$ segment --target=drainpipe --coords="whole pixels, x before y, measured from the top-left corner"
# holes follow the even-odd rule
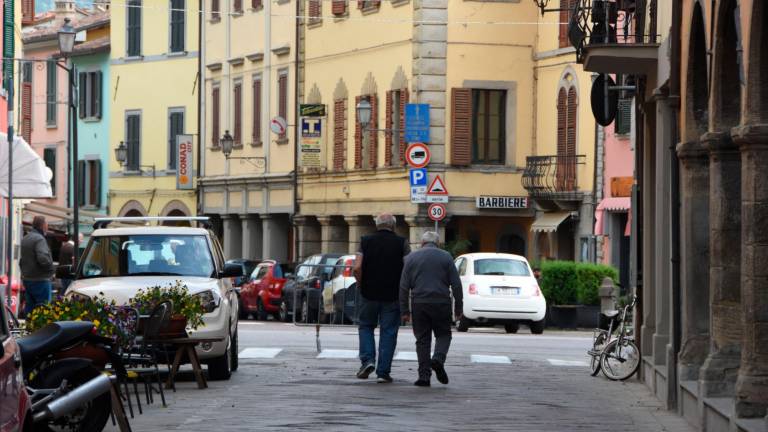
[[[297,18],[301,16],[301,0],[296,0],[296,7],[295,44],[295,78],[294,80],[295,92],[294,96],[295,100],[294,113],[295,111],[294,128],[294,142],[293,149],[294,157],[293,180],[293,215],[297,214],[299,209],[298,198],[298,151],[299,129],[298,125],[299,121],[298,113],[299,103],[299,79],[303,66],[301,62],[300,49],[304,45],[300,42],[301,32],[301,18]],[[299,243],[298,234],[298,230],[291,226],[294,233],[293,238],[293,261],[298,260],[298,249]]]
[[[204,25],[205,19],[204,4],[203,0],[198,0],[198,6],[199,10],[198,17],[198,97],[197,103],[198,107],[197,116],[197,151],[198,155],[197,162],[198,191],[199,189],[199,181],[204,175],[203,169],[204,165],[205,149],[204,144],[205,138],[203,129],[204,103],[203,93],[205,89],[205,81],[203,63],[205,53],[205,49],[203,45],[204,35]],[[203,201],[202,194],[198,194],[197,201],[197,215],[201,214],[203,209],[202,202]]]
[[[678,240],[680,236],[680,192],[679,163],[675,147],[680,138],[679,120],[680,116],[680,56],[681,51],[680,30],[682,22],[682,7],[681,2],[673,2],[672,9],[671,47],[670,100],[677,101],[677,109],[673,110],[675,117],[672,123],[672,132],[673,140],[670,144],[671,176],[671,250],[672,334],[672,345],[675,354],[681,351],[681,303],[680,280],[680,244]],[[677,381],[677,369],[676,364],[668,369],[668,373]],[[672,356],[672,361],[676,363],[676,356]]]

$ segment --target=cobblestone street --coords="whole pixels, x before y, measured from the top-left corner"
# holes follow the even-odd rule
[[[568,431],[691,431],[681,418],[663,410],[643,385],[634,381],[624,383],[589,377],[585,351],[590,342],[590,334],[549,332],[541,336],[531,336],[525,328],[518,335],[508,335],[499,330],[479,330],[454,335],[453,346],[446,366],[452,382],[446,387],[433,380],[431,388],[416,388],[412,384],[416,377],[413,337],[409,329],[402,329],[393,369],[394,385],[376,384],[374,379],[363,381],[353,377],[359,365],[356,358],[357,336],[353,328],[322,329],[323,354],[319,356],[315,348],[314,328],[299,328],[286,324],[245,322],[240,324],[241,356],[262,358],[241,358],[239,371],[227,382],[209,382],[210,389],[198,391],[191,377],[178,384],[178,392],[167,394],[169,408],[163,409],[157,401],[131,422],[135,431],[181,430],[190,431],[310,430],[346,431],[369,430],[393,431],[398,430]]]

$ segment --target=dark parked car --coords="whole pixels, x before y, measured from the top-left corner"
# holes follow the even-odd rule
[[[338,254],[318,254],[310,257],[297,267],[295,277],[291,278],[283,287],[281,308],[287,311],[286,318],[296,313],[295,322],[316,322],[319,310],[322,305],[322,293],[326,283],[330,282],[330,277],[333,272],[335,264],[342,255]]]

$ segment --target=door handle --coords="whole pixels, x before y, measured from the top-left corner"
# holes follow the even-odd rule
[[[21,363],[22,365],[20,353],[16,352],[13,357],[13,364],[16,369],[22,368],[21,367]]]

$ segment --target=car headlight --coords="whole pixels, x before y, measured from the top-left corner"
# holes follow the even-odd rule
[[[216,292],[212,290],[209,290],[196,294],[200,299],[205,313],[211,313],[220,305],[221,299],[220,295]]]
[[[87,301],[92,299],[87,295],[79,293],[74,291],[70,291],[65,294],[65,298],[77,301]]]

